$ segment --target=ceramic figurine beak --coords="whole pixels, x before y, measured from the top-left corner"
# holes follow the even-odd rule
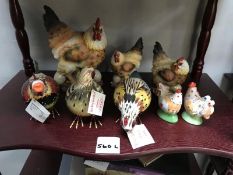
[[[114,54],[114,60],[117,64],[119,61],[119,53],[116,51]]]
[[[91,74],[92,79],[94,79],[95,75],[95,71],[93,69],[93,72]]]

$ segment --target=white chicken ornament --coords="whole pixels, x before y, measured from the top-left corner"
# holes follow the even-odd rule
[[[134,126],[137,122],[138,115],[143,112],[149,107],[151,100],[151,93],[150,89],[146,83],[142,79],[133,77],[134,78],[128,78],[116,86],[114,93],[114,101],[115,103],[118,107],[121,113],[121,124],[122,128],[126,131],[128,131],[132,130]]]
[[[158,109],[157,113],[160,118],[170,123],[174,123],[178,122],[178,117],[177,113],[180,111],[182,103],[182,94],[180,86],[177,86],[177,88],[172,89],[168,86],[161,83],[159,83],[157,88],[159,109]]]
[[[88,113],[88,109],[92,90],[94,90],[98,92],[103,93],[103,91],[100,85],[94,81],[95,73],[95,72],[94,68],[83,68],[81,71],[79,78],[76,83],[73,83],[69,88],[66,93],[66,99],[65,97],[67,107],[68,107],[71,112],[76,115],[76,117],[71,124],[69,128],[72,128],[74,124],[76,129],[77,129],[80,122],[82,127],[84,126],[82,118],[92,117],[90,123],[89,128],[93,127],[92,126],[93,120],[96,129],[98,123],[102,127],[102,123],[98,120],[97,120],[96,116],[92,115],[93,114]]]
[[[201,125],[203,122],[202,118],[207,119],[209,119],[212,114],[213,114],[214,110],[215,101],[210,99],[212,98],[208,95],[201,97],[198,91],[197,90],[196,83],[192,82],[191,82],[185,96],[184,101],[184,106],[186,111],[182,113],[182,118],[187,122],[194,125]]]

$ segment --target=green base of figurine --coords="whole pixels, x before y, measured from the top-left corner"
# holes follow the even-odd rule
[[[173,124],[178,122],[178,115],[176,114],[170,114],[166,113],[160,109],[158,109],[157,113],[159,117],[165,121],[170,122],[168,123],[173,123]]]
[[[182,118],[187,122],[194,125],[200,125],[204,122],[203,121],[201,117],[193,116],[189,115],[187,112],[183,112],[182,114]]]

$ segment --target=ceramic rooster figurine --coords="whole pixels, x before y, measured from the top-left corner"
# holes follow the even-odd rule
[[[52,113],[53,119],[55,116],[55,112],[58,116],[59,114],[55,108],[54,107],[58,99],[59,93],[59,87],[53,78],[42,73],[37,73],[39,74],[35,74],[28,79],[23,85],[21,91],[22,96],[25,102],[27,103],[31,101],[32,99],[36,100],[48,110]]]
[[[101,122],[94,116],[88,113],[88,109],[91,93],[92,89],[98,92],[103,93],[103,91],[100,85],[94,81],[95,72],[93,68],[83,68],[81,71],[79,78],[76,83],[73,83],[69,88],[66,93],[66,104],[69,109],[72,113],[76,115],[76,117],[71,124],[69,128],[72,128],[74,124],[76,129],[77,129],[80,121],[82,127],[84,126],[82,118],[86,118],[92,116],[91,121],[89,126],[91,129],[93,120],[96,128],[97,128],[97,124],[101,125],[102,126]]]
[[[49,45],[52,50],[53,55],[55,59],[58,59],[58,64],[56,73],[54,77],[55,81],[59,84],[63,84],[67,81],[73,83],[74,83],[77,77],[76,76],[77,72],[80,73],[81,68],[87,67],[91,67],[95,68],[104,60],[105,56],[105,49],[107,45],[107,41],[103,26],[102,25],[99,18],[97,18],[96,22],[89,28],[85,32],[80,32],[76,31],[59,20],[59,19],[53,10],[49,6],[44,6],[45,14],[43,15],[44,23],[46,29],[49,35]]]
[[[159,83],[162,83],[171,87],[171,86],[175,86],[179,84],[181,85],[186,79],[187,76],[189,72],[189,66],[186,60],[182,57],[176,60],[171,58],[167,56],[160,43],[158,42],[156,42],[154,46],[154,50],[153,51],[154,55],[153,60],[153,66],[152,70],[153,76],[153,80],[156,85]]]
[[[114,95],[114,101],[115,103],[118,107],[121,113],[121,124],[122,128],[126,131],[132,130],[132,129],[137,122],[136,120],[139,114],[144,111],[149,107],[151,100],[151,92],[148,86],[142,79],[138,78],[129,78],[118,84],[119,85],[115,88]]]
[[[196,83],[192,82],[191,82],[185,96],[184,101],[184,105],[186,112],[183,112],[182,114],[182,118],[187,122],[194,125],[201,125],[203,122],[202,118],[207,119],[209,119],[212,114],[213,114],[214,110],[215,101],[213,100],[210,99],[212,98],[208,95],[203,97],[202,98],[197,90]]]
[[[180,111],[182,103],[182,93],[180,87],[181,86],[174,87],[172,88],[168,86],[161,83],[159,83],[157,89],[158,100],[159,108],[160,108],[157,112],[158,116],[162,119],[170,123],[174,123],[178,122],[178,118],[177,113]]]
[[[117,50],[118,51],[115,51],[111,59],[111,62],[112,68],[115,74],[113,78],[113,86],[115,86],[119,83],[123,81],[131,75],[140,65],[142,57],[143,43],[142,38],[139,38],[134,46],[128,51],[124,53]]]

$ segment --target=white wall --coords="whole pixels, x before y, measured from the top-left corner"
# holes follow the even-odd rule
[[[217,14],[215,24],[212,33],[210,44],[206,54],[204,72],[207,72],[214,80],[218,85],[221,85],[223,76],[223,73],[232,73],[233,71],[233,19],[232,21],[233,13],[233,1],[231,0],[219,0]]]

